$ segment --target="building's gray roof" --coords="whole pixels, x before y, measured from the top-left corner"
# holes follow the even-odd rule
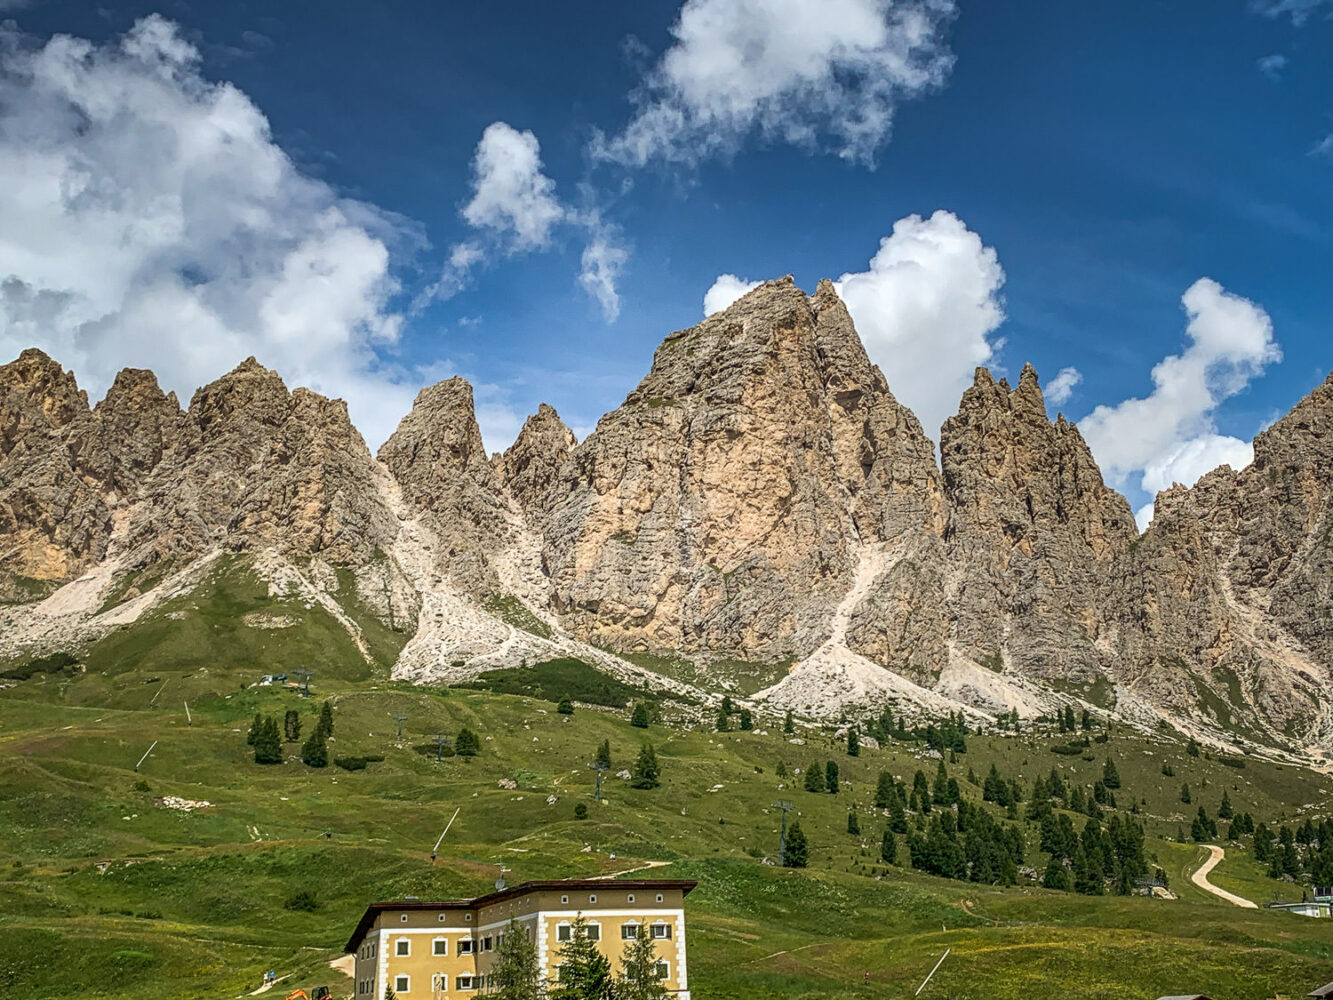
[[[1211,1000],[1207,996],[1200,994],[1190,994],[1188,995],[1176,995],[1159,997],[1158,1000]]]
[[[1314,998],[1317,1000],[1323,1000],[1327,998],[1333,997],[1333,981],[1322,986],[1307,994],[1307,997]]]

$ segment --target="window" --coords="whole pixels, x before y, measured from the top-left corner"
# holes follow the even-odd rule
[[[655,970],[658,980],[666,980],[669,976],[669,967],[667,961],[658,961],[655,966]]]
[[[456,983],[457,990],[473,990],[477,988],[474,984],[474,977],[467,974],[457,976]]]
[[[408,917],[405,913],[400,916],[400,922],[405,923],[408,921]]]
[[[466,913],[464,919],[469,922],[472,920],[472,914],[470,913]]]
[[[482,937],[480,951],[485,952],[493,950],[493,938],[489,936]]]
[[[410,992],[410,980],[408,975],[399,975],[395,977],[395,992],[400,994]]]
[[[597,901],[597,896],[594,894],[589,894],[589,903],[594,905]]]
[[[595,942],[600,941],[600,924],[592,923],[586,926],[585,931],[587,940]]]
[[[439,922],[446,922],[446,914],[442,913],[438,915]]]
[[[468,938],[464,938],[459,941],[457,950],[459,955],[468,955],[474,953],[475,943],[473,939]]]
[[[398,939],[395,943],[395,955],[399,957],[405,957],[410,955],[410,939]]]
[[[562,895],[560,899],[561,904],[568,904],[569,900],[569,895]]]
[[[447,939],[443,938],[435,938],[433,941],[433,955],[438,956],[445,956],[448,954]]]
[[[557,942],[569,942],[572,938],[572,926],[567,922],[557,925]]]
[[[621,936],[622,940],[637,940],[639,927],[637,923],[624,923],[621,929]]]
[[[652,924],[652,937],[656,940],[670,939],[672,935],[671,925],[664,923]]]
[[[656,895],[656,902],[660,903],[664,902],[664,895],[660,893]]]
[[[636,899],[635,895],[631,893],[627,895],[627,902],[633,904],[631,903],[635,903]]]

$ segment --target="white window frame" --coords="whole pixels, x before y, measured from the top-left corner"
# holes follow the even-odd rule
[[[478,988],[476,984],[476,977],[468,973],[464,973],[457,976],[455,980],[455,988],[459,991],[474,991]]]
[[[432,955],[438,957],[448,957],[448,939],[445,937],[435,937],[432,941]]]
[[[601,941],[601,923],[595,922],[588,922],[585,929],[588,933],[588,940],[595,943]]]
[[[596,894],[589,894],[588,900],[590,904],[596,904],[598,898]]]
[[[572,923],[569,921],[560,921],[556,927],[556,937],[557,943],[567,943],[572,941]]]
[[[569,895],[561,895],[560,901],[562,905],[567,905],[569,902]]]
[[[651,936],[653,940],[672,940],[672,929],[670,923],[663,921],[659,921],[650,925],[651,929]]]
[[[627,903],[632,904],[636,902],[636,898],[635,894],[631,893],[627,895]]]
[[[406,974],[395,974],[395,984],[394,989],[395,993],[407,993],[411,992],[410,985],[410,976]]]
[[[621,924],[621,940],[626,941],[634,941],[638,939],[638,935],[639,923],[635,921],[628,921]]]
[[[395,939],[395,946],[394,957],[411,957],[411,942],[409,938],[404,937]]]
[[[475,940],[467,937],[459,939],[457,950],[457,955],[471,955],[476,954]]]
[[[664,895],[660,893],[656,894],[656,902],[660,903],[664,902]]]
[[[400,914],[400,923],[408,923],[408,914]]]

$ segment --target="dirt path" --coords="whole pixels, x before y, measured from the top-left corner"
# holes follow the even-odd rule
[[[672,863],[668,861],[650,861],[636,867],[600,876],[596,876],[594,880],[609,880],[614,879],[620,876],[668,865]]]
[[[1191,874],[1191,881],[1200,888],[1238,907],[1258,909],[1257,904],[1252,901],[1231,893],[1216,886],[1208,880],[1208,874],[1224,859],[1225,853],[1222,848],[1212,845],[1202,845],[1210,852],[1210,856],[1196,871]]]

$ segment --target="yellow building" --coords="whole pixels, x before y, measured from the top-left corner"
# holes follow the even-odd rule
[[[691,880],[563,880],[527,882],[473,899],[438,901],[404,900],[370,904],[348,942],[346,952],[355,955],[355,1000],[382,1000],[387,985],[403,1000],[439,1000],[484,994],[498,943],[512,918],[535,939],[542,975],[550,981],[557,981],[562,944],[570,939],[572,922],[581,914],[614,972],[619,972],[624,951],[644,924],[655,942],[659,974],[666,989],[683,1000],[690,1000],[687,971],[684,897],[698,884]]]

